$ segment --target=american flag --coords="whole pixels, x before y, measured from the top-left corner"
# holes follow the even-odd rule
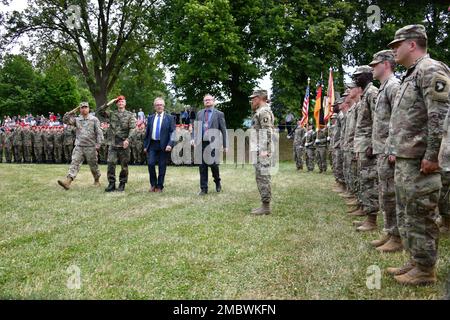
[[[302,109],[302,113],[301,126],[305,126],[308,122],[309,106],[309,98],[310,92],[309,83],[306,90],[306,94],[304,100]]]

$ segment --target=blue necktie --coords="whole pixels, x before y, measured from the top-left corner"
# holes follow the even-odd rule
[[[155,138],[155,140],[160,140],[160,115],[158,115],[156,127]]]

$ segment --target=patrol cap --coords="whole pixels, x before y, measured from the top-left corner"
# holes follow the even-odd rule
[[[389,43],[388,46],[390,48],[395,44],[408,39],[422,39],[427,40],[426,30],[424,26],[420,24],[416,24],[412,25],[408,25],[401,28],[396,31],[394,38],[394,40]]]
[[[259,89],[253,91],[252,95],[249,96],[250,100],[251,99],[255,97],[262,97],[266,98],[268,97],[268,93],[267,90]]]
[[[357,87],[356,83],[352,81],[346,85],[347,89],[352,89]]]
[[[353,74],[353,76],[354,76],[365,73],[372,73],[372,68],[368,65],[361,65],[363,66],[358,66],[356,70]]]
[[[395,62],[393,50],[383,50],[374,54],[372,62],[369,63],[369,66],[373,66],[384,61],[386,61]]]
[[[90,107],[89,106],[88,102],[84,102],[86,101],[82,102],[79,104],[80,109],[81,108],[86,107]]]

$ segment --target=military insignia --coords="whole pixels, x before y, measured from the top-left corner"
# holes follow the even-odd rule
[[[437,82],[436,80],[435,87],[435,91],[438,92],[443,92],[445,87],[446,87],[446,82],[439,80]]]
[[[266,116],[263,120],[264,123],[268,123],[269,120]]]

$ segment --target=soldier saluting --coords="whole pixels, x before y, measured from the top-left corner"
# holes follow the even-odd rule
[[[78,173],[81,165],[85,159],[89,166],[94,179],[94,186],[100,186],[99,180],[101,175],[98,166],[97,152],[103,139],[103,135],[100,126],[100,121],[94,116],[89,113],[89,106],[87,102],[81,102],[79,106],[71,111],[63,115],[63,123],[76,127],[76,136],[75,147],[72,154],[72,159],[68,174],[64,181],[58,180],[58,184],[68,191],[72,182]],[[80,111],[80,116],[75,117],[76,111]]]
[[[128,178],[128,165],[130,161],[130,156],[129,139],[136,127],[136,119],[134,113],[130,112],[126,110],[126,101],[124,96],[120,96],[97,108],[96,113],[109,121],[109,126],[107,134],[108,138],[107,145],[108,145],[107,172],[107,176],[109,184],[105,191],[110,192],[116,190],[115,184],[116,180],[116,176],[115,173],[118,160],[121,166],[121,171],[119,177],[119,185],[117,191],[124,191]],[[117,105],[117,110],[107,110],[108,107],[114,103]]]

